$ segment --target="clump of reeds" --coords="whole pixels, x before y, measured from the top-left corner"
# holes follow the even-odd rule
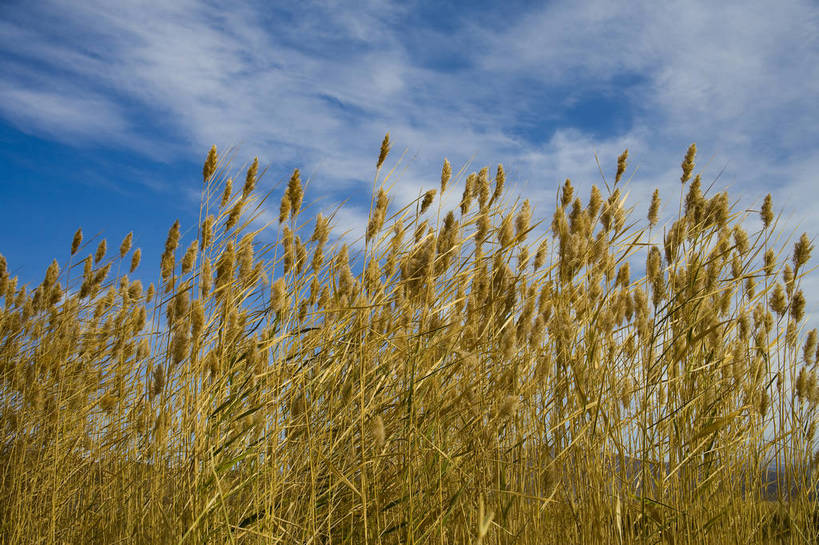
[[[762,230],[747,232],[726,193],[704,194],[693,144],[682,162],[680,211],[659,231],[660,195],[655,190],[645,217],[626,206],[621,180],[628,167],[628,151],[619,156],[613,186],[593,187],[586,203],[567,178],[553,212],[543,215],[528,202],[504,199],[504,166],[467,174],[459,207],[442,211],[441,198],[460,177],[445,160],[439,188],[428,188],[412,203],[392,203],[389,183],[395,169],[382,176],[390,148],[389,134],[380,147],[368,228],[352,246],[332,236],[333,214],[304,219],[310,207],[298,169],[288,178],[275,226],[257,224],[264,197],[257,196],[258,160],[249,165],[241,192],[234,193],[226,162],[212,147],[203,168],[202,202],[196,234],[183,242],[179,221],[169,231],[156,285],[129,279],[142,261],[130,232],[112,258],[103,239],[85,259],[82,232],[75,233],[65,267],[54,261],[37,287],[20,286],[0,255],[0,427],[0,541],[11,543],[237,543],[515,543],[749,542],[788,536],[815,537],[817,346],[815,329],[800,340],[806,301],[801,286],[814,244],[803,234],[790,253],[779,239],[770,195],[761,205]],[[782,509],[774,512],[763,503],[761,472],[774,459],[789,482],[778,487]]]

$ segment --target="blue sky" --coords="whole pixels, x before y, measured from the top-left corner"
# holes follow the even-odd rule
[[[285,182],[297,166],[310,181],[305,198],[311,215],[349,199],[335,229],[363,233],[379,145],[388,130],[394,143],[388,167],[407,151],[392,198],[402,203],[437,185],[445,156],[457,171],[472,161],[466,173],[503,162],[511,195],[521,194],[534,202],[536,217],[551,218],[557,186],[568,176],[586,199],[592,183],[602,185],[595,152],[607,177],[613,179],[618,154],[629,148],[629,202],[643,218],[653,188],[660,188],[666,219],[676,212],[681,161],[690,142],[698,143],[697,169],[706,186],[724,169],[714,190],[727,190],[745,208],[758,206],[769,191],[786,232],[819,234],[819,101],[819,8],[814,2],[564,2],[530,3],[352,2],[246,3],[90,1],[41,2],[5,0],[0,7],[0,209],[6,225],[0,232],[0,250],[22,282],[39,283],[53,256],[64,264],[75,228],[106,237],[112,252],[131,229],[144,256],[140,274],[148,280],[158,277],[159,257],[169,225],[179,217],[185,242],[194,235],[203,161],[209,148],[239,146],[233,160],[237,168],[257,157],[268,171],[259,184],[264,190]],[[819,281],[805,281],[811,323],[819,310]],[[446,205],[456,206],[461,189],[449,190]],[[277,213],[277,194],[269,218]]]

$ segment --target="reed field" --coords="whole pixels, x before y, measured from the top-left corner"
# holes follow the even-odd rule
[[[212,147],[204,163],[199,225],[172,225],[160,263],[143,263],[130,235],[118,245],[66,233],[66,253],[50,265],[40,286],[21,286],[0,255],[0,544],[424,544],[819,543],[815,435],[819,397],[816,330],[806,331],[802,280],[811,270],[812,239],[782,236],[770,196],[750,210],[739,210],[726,192],[707,191],[695,169],[696,146],[690,146],[681,165],[679,202],[661,203],[656,190],[646,208],[634,211],[625,200],[628,151],[619,156],[616,177],[580,196],[567,178],[552,209],[536,211],[527,199],[504,195],[504,168],[454,173],[445,159],[441,175],[412,202],[390,202],[397,166],[390,167],[388,134],[376,162],[367,232],[348,234],[349,247],[334,229],[334,213],[311,215],[310,189],[295,170],[286,187],[257,192],[258,162],[236,169]],[[773,499],[763,494],[763,475],[773,461],[784,478]],[[156,281],[146,286],[129,278],[146,270]],[[452,192],[461,200],[452,211],[441,203]],[[658,223],[661,205],[672,219]],[[755,233],[742,227],[754,215]],[[273,209],[273,226],[260,219]]]

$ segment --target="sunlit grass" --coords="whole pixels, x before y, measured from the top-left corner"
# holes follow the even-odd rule
[[[770,196],[760,206],[761,231],[748,233],[742,226],[749,212],[735,212],[726,193],[703,195],[692,145],[682,163],[681,198],[671,225],[659,226],[657,191],[646,214],[627,209],[621,187],[629,153],[621,154],[614,183],[593,188],[586,204],[566,179],[554,209],[545,215],[526,200],[505,200],[503,167],[467,175],[459,208],[444,210],[440,198],[461,184],[445,160],[440,185],[426,189],[415,202],[390,204],[391,172],[383,172],[390,146],[386,137],[378,158],[367,230],[352,248],[332,236],[333,216],[303,217],[305,192],[296,169],[280,201],[276,243],[260,244],[258,217],[271,196],[257,194],[258,161],[253,161],[238,192],[213,147],[203,167],[203,195],[196,239],[182,241],[178,221],[169,230],[156,287],[128,279],[141,264],[130,234],[111,258],[104,242],[83,259],[81,231],[73,236],[69,260],[53,263],[35,290],[19,285],[0,256],[0,354],[2,449],[0,461],[0,540],[4,543],[643,543],[736,543],[816,540],[814,490],[817,331],[801,336],[806,301],[800,287],[813,245],[805,234],[790,249],[778,243]],[[778,502],[764,502],[762,474],[773,459],[795,488],[780,485]]]

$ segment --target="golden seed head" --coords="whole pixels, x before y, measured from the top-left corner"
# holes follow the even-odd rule
[[[789,296],[792,293],[794,285],[794,272],[790,265],[786,264],[783,270],[783,279],[785,283],[785,289]]]
[[[794,268],[798,270],[798,269],[809,261],[813,246],[813,245],[805,232],[800,236],[800,240],[795,243],[793,257]]]
[[[478,196],[478,200],[480,209],[484,209],[487,204],[489,198],[490,184],[488,177],[488,167],[484,167],[479,172],[477,180],[476,192]]]
[[[246,179],[244,184],[243,189],[242,199],[246,199],[250,195],[254,189],[257,181],[258,163],[258,159],[259,158],[255,157],[253,162],[249,168],[246,174]]]
[[[777,283],[771,296],[769,304],[771,309],[778,315],[781,316],[783,315],[786,309],[787,304],[784,291],[781,284]]]
[[[414,234],[414,239],[417,244],[420,240],[424,237],[427,232],[429,225],[427,220],[422,221],[416,228]]]
[[[681,165],[683,172],[681,179],[681,183],[686,183],[690,178],[695,165],[694,160],[696,152],[696,144],[692,143],[687,152],[685,159]]]
[[[304,192],[302,186],[299,169],[295,169],[288,183],[286,193],[290,201],[291,216],[297,216],[302,204]]]
[[[151,397],[156,397],[161,392],[164,387],[165,381],[165,377],[164,372],[162,366],[156,366],[153,371],[152,378]]]
[[[241,215],[245,200],[238,200],[231,209],[225,222],[225,231],[229,231],[231,229],[237,224],[239,219]]]
[[[528,264],[529,256],[529,249],[525,246],[521,246],[519,250],[518,257],[518,270],[523,272]]]
[[[490,203],[497,201],[501,196],[504,188],[505,182],[505,173],[502,164],[499,163],[496,172],[495,182],[495,186],[494,190]]]
[[[75,255],[78,250],[83,238],[82,230],[80,227],[75,233],[72,241],[71,250],[71,256]]]
[[[279,221],[280,224],[286,221],[290,216],[291,206],[291,202],[289,197],[286,192],[281,199]]]
[[[235,251],[234,242],[231,238],[228,242],[217,263],[217,271],[216,288],[219,290],[231,283],[233,277],[235,261]]]
[[[143,291],[142,284],[140,280],[136,280],[128,285],[128,295],[131,299],[136,300],[141,299]]]
[[[323,245],[327,242],[329,235],[329,222],[320,212],[316,217],[316,222],[314,232],[308,242],[318,241],[319,245]]]
[[[514,237],[512,222],[512,214],[510,213],[503,218],[500,227],[498,231],[498,240],[502,248],[504,248],[511,244]]]
[[[570,179],[567,178],[564,184],[562,189],[561,206],[564,209],[572,202],[573,198],[573,193],[574,189],[571,183]]]
[[[377,169],[380,169],[388,154],[390,150],[390,144],[389,131],[385,136],[382,142],[379,157],[377,164]]]
[[[386,212],[389,200],[382,186],[378,191],[375,208],[372,211],[369,220],[366,233],[366,241],[368,242],[381,230],[386,216]],[[319,226],[317,221],[316,229],[318,230]],[[316,235],[314,232],[314,238]]]
[[[187,316],[190,305],[189,300],[189,294],[190,286],[189,282],[187,282],[180,287],[179,290],[173,297],[173,304],[168,306],[168,317],[169,323],[186,318]]]
[[[426,212],[426,211],[431,205],[434,199],[435,194],[438,190],[432,189],[426,192],[422,200],[421,209],[422,214]]]
[[[46,289],[52,287],[56,282],[58,278],[59,274],[59,266],[55,258],[47,269],[45,277],[43,284]]]
[[[802,367],[799,372],[796,383],[795,388],[795,396],[802,399],[806,397],[806,393],[805,389],[807,380],[807,375],[806,368]]]
[[[626,149],[618,158],[618,166],[615,181],[615,186],[619,182],[621,178],[627,167],[628,149]]]
[[[218,158],[216,146],[214,144],[209,151],[209,152],[203,167],[203,183],[207,184],[210,179],[216,170]]]
[[[764,199],[760,214],[763,224],[763,228],[768,228],[772,222],[774,216],[772,206],[772,198],[770,192]]]
[[[297,274],[301,273],[304,265],[306,262],[306,247],[302,242],[299,236],[295,236],[295,241],[296,265],[296,270]]]
[[[232,178],[227,178],[225,186],[222,196],[220,204],[220,208],[224,208],[228,203],[232,195]]]
[[[555,211],[551,225],[551,231],[554,238],[561,237],[561,240],[568,232],[568,223],[566,219],[564,209],[562,206],[558,206]]]
[[[315,248],[313,256],[311,263],[311,267],[314,272],[318,273],[322,267],[324,258],[322,246],[318,244]]]
[[[769,277],[773,275],[776,263],[776,257],[773,249],[768,249],[764,256],[764,266],[765,274]]]
[[[94,258],[94,264],[98,263],[104,258],[106,251],[107,247],[105,238],[99,244],[95,253]]]
[[[756,283],[753,277],[747,277],[745,285],[745,292],[748,299],[753,299],[755,295],[755,291]]]
[[[182,262],[182,273],[187,274],[191,272],[193,268],[196,259],[197,251],[197,247],[198,241],[194,240],[190,244],[184,255]]]
[[[204,328],[204,307],[200,299],[196,299],[193,303],[191,310],[191,334],[194,339],[198,339]]]
[[[656,246],[652,246],[648,254],[646,268],[646,277],[651,281],[658,277],[662,263],[662,258],[659,250]]]
[[[208,215],[205,219],[202,224],[201,231],[201,242],[200,249],[204,250],[205,248],[209,247],[213,240],[213,227],[215,223],[215,217],[212,215]]]
[[[653,227],[657,224],[658,220],[658,216],[660,204],[660,200],[659,193],[658,189],[655,189],[653,194],[651,203],[649,208],[648,217],[649,222],[651,227]]]
[[[274,283],[271,289],[271,307],[275,312],[279,313],[283,312],[286,306],[286,286],[284,278],[278,278]]]
[[[804,316],[804,312],[806,301],[802,290],[797,290],[792,299],[791,304],[791,315],[797,323],[801,321]]]
[[[734,240],[736,248],[740,255],[745,254],[748,250],[749,245],[747,233],[738,225],[733,229]]]
[[[708,202],[706,216],[710,225],[715,223],[721,229],[725,228],[730,215],[730,208],[727,192],[721,192],[716,195]]]
[[[522,240],[524,240],[529,229],[532,216],[532,210],[528,199],[525,200],[519,213],[516,219],[516,236]]]
[[[180,227],[179,220],[175,220],[174,224],[170,227],[166,241],[165,248],[165,254],[172,254],[177,249],[179,241],[180,233]]]
[[[387,210],[389,200],[385,191],[381,187],[377,195],[376,204],[376,210],[380,216],[382,224]]]
[[[461,211],[462,215],[466,215],[469,209],[474,191],[474,185],[477,177],[476,177],[475,173],[471,173],[467,178],[465,182],[465,187],[460,206]]]
[[[619,268],[616,280],[616,286],[626,288],[630,282],[630,266],[629,262],[624,262]]]
[[[368,292],[373,292],[378,286],[381,273],[380,268],[376,259],[371,259],[369,262],[365,272],[364,284]]]
[[[451,166],[449,161],[445,157],[444,162],[442,169],[441,180],[441,194],[443,195],[444,192],[451,177]]]
[[[212,267],[211,263],[210,258],[205,258],[202,265],[202,270],[200,274],[200,280],[201,292],[203,297],[207,297],[210,292],[212,285]]]
[[[292,269],[295,261],[294,250],[294,245],[293,234],[289,227],[285,225],[282,231],[282,239],[281,243],[284,249],[283,264],[285,273],[289,273]]]
[[[544,264],[547,256],[548,246],[548,239],[544,238],[540,243],[537,251],[535,255],[534,265],[534,269],[537,270],[541,268]]]
[[[594,218],[597,214],[600,209],[602,202],[602,196],[600,191],[596,185],[592,185],[591,192],[589,202],[587,210],[590,218]]]
[[[816,362],[817,336],[817,329],[814,328],[809,332],[803,348],[803,360],[808,365],[812,365]]]
[[[133,232],[129,232],[123,240],[120,246],[120,258],[124,258],[125,254],[130,250],[133,236]]]
[[[689,217],[695,225],[700,222],[705,200],[701,191],[701,179],[698,174],[694,179],[685,198],[685,215]]]
[[[391,240],[391,248],[394,250],[398,250],[401,246],[401,245],[405,231],[402,220],[400,218],[393,224],[393,236]]]

